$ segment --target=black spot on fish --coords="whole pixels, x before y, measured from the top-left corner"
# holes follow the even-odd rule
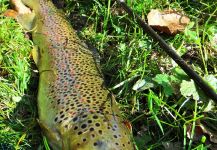
[[[101,148],[101,147],[105,147],[105,146],[104,142],[100,141],[96,141],[98,142],[94,142],[93,145]]]
[[[98,119],[98,116],[94,115],[93,118],[94,119]]]
[[[93,131],[94,131],[94,128],[91,128],[88,130]]]
[[[81,127],[83,129],[87,127],[87,125],[86,124],[82,124]]]
[[[97,128],[98,127],[100,126],[100,123],[97,123],[95,124]]]
[[[74,117],[73,120],[73,122],[76,122],[78,119],[78,117]]]
[[[102,134],[102,130],[97,131],[100,133],[98,134]]]
[[[58,118],[57,116],[54,121],[57,122]]]
[[[77,130],[78,128],[78,126],[76,126],[75,125],[74,130]]]

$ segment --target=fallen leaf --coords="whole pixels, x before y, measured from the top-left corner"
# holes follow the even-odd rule
[[[216,103],[212,100],[209,100],[209,101],[203,111],[204,112],[210,112],[216,109],[215,104]]]
[[[18,15],[17,11],[10,9],[6,10],[3,14],[4,15],[2,16],[9,17],[16,19],[17,15]]]
[[[197,141],[197,142],[201,140],[203,136],[208,135],[209,138],[205,140],[208,140],[203,142],[206,142],[213,143],[217,144],[217,132],[212,130],[213,129],[211,129],[206,125],[201,123],[199,119],[197,122],[196,120],[196,125],[195,127],[193,141]],[[190,139],[191,138],[192,124],[189,124],[187,127],[187,137]]]
[[[11,17],[15,19],[16,19],[18,15],[22,14],[26,14],[31,13],[31,12],[30,8],[26,7],[20,0],[12,0],[10,1],[12,6],[13,6],[13,9],[9,9],[4,12],[3,15],[7,17]]]
[[[195,84],[193,80],[192,79],[189,81],[183,80],[180,86],[180,91],[183,96],[187,98],[188,97],[194,96],[193,97],[194,100],[199,100],[200,97],[199,96],[198,91]]]
[[[141,91],[155,87],[154,86],[153,80],[152,82],[151,79],[147,78],[146,78],[144,79],[140,79],[134,84],[132,89],[136,91]]]
[[[198,124],[199,120],[196,124],[194,131],[194,134],[193,138],[190,136],[192,136],[192,124],[188,124],[187,129],[187,137],[190,139],[192,138],[193,142],[194,141],[198,141],[196,142],[200,141],[200,140],[203,136],[204,134],[202,128],[198,125],[199,123]]]
[[[169,34],[175,34],[184,30],[187,25],[189,24],[190,20],[188,17],[173,10],[167,10],[161,11],[156,9],[154,10],[152,9],[150,13],[149,13],[147,17],[148,19],[148,24],[155,29],[156,29],[162,32]]]

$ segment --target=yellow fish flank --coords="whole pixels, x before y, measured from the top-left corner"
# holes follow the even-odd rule
[[[29,7],[32,11],[32,13],[19,15],[17,20],[26,28],[31,31],[34,44],[38,47],[39,51],[38,54],[39,58],[37,64],[40,74],[38,96],[38,102],[39,122],[48,141],[53,150],[130,150],[134,149],[131,140],[131,135],[128,129],[125,125],[115,101],[113,95],[108,91],[104,85],[104,80],[97,63],[94,53],[85,46],[77,36],[75,32],[61,13],[55,7],[50,0],[22,0],[22,3]]]

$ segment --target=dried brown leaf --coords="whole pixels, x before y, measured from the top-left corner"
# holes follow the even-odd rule
[[[166,10],[162,11],[155,9],[157,10],[151,10],[147,17],[148,19],[148,24],[154,28],[162,32],[169,34],[175,34],[184,30],[187,25],[189,24],[190,20],[188,17],[181,14],[173,10]]]
[[[201,137],[205,135],[208,135],[209,139],[208,140],[209,142],[217,144],[217,132],[212,130],[207,126],[204,124],[203,124],[198,120],[196,123],[194,134],[193,141],[200,141]],[[192,124],[189,124],[187,127],[187,136],[190,140],[191,136]]]
[[[6,10],[3,14],[4,15],[2,16],[9,17],[16,19],[17,15],[18,15],[17,11],[10,9]]]

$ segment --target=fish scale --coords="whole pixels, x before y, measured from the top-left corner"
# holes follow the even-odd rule
[[[39,80],[38,101],[39,123],[45,134],[51,147],[55,150],[116,150],[133,149],[133,145],[131,141],[131,135],[128,128],[125,126],[123,118],[121,116],[113,95],[104,85],[104,80],[99,67],[95,52],[91,51],[77,36],[75,32],[59,10],[58,11],[50,0],[22,0],[23,3],[32,9],[35,16],[31,23],[32,25],[31,30],[34,44],[38,47],[39,51],[38,66],[40,76]],[[27,20],[23,21],[22,20],[25,16],[20,15],[18,21],[20,20],[21,24]]]

